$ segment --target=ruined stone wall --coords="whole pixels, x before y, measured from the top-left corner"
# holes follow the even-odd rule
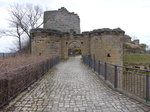
[[[109,62],[115,64],[120,65],[124,64],[122,62],[123,46],[122,39],[124,35],[124,31],[123,31],[120,29],[98,29],[100,30],[96,30],[92,32],[91,33],[91,39],[90,43],[91,47],[91,56],[97,60],[99,60],[103,62]]]
[[[91,49],[90,40],[91,42],[90,35],[87,33],[82,33],[82,39],[83,37],[82,46],[82,50],[83,48],[82,55],[86,56],[84,55],[88,56],[91,55]]]
[[[84,38],[82,34],[75,34],[65,33],[53,30],[47,29],[33,29],[35,30],[31,30],[32,40],[32,53],[34,54],[38,54],[40,55],[45,54],[49,54],[51,56],[59,56],[63,59],[68,59],[68,54],[69,44],[72,42],[76,42],[80,44],[81,52],[82,50],[82,55],[87,55],[91,54],[89,52],[89,38]]]
[[[88,32],[83,32],[82,34],[78,34],[80,33],[80,20],[78,16],[76,14],[68,12],[66,8],[62,8],[56,11],[46,11],[44,14],[44,29],[35,29],[31,31],[32,39],[32,52],[35,54],[48,54],[52,56],[59,56],[63,59],[67,59],[68,57],[68,52],[69,46],[71,42],[77,42],[80,46],[82,54],[82,55],[86,56],[90,56],[95,59],[104,62],[108,62],[119,65],[122,65],[123,61],[122,62],[123,48],[123,43],[126,42],[131,41],[131,39],[129,36],[125,35],[125,32],[119,28],[115,29],[104,28],[102,29],[95,30]],[[71,33],[70,30],[74,30],[75,32],[71,31]]]
[[[80,46],[82,53],[82,55],[88,55],[89,53],[87,50],[89,45],[89,41],[88,43],[85,38],[83,38],[82,34],[67,34],[63,35],[62,39],[61,43],[62,42],[61,46],[62,45],[61,51],[62,49],[62,59],[67,59],[68,57],[68,51],[70,43],[75,42],[77,42]]]
[[[125,35],[123,39],[123,49],[124,53],[146,53],[146,44],[141,44],[139,40],[137,39],[132,41],[130,36],[126,35]]]
[[[37,30],[31,30],[32,40],[32,53],[35,54],[41,55],[44,54],[52,56],[61,56],[61,41],[60,32],[55,31],[51,30],[35,29]]]
[[[122,39],[124,36],[124,31],[123,31],[120,29],[104,29],[94,30],[90,32],[85,32],[81,34],[79,34],[65,33],[53,30],[47,29],[36,29],[38,30],[33,30],[31,31],[32,37],[32,52],[35,54],[48,54],[52,56],[59,56],[63,59],[68,59],[68,54],[69,44],[73,42],[77,42],[80,46],[82,53],[82,55],[86,56],[90,56],[89,55],[97,60],[99,60],[103,62],[108,62],[119,65],[123,65],[122,64],[123,44]]]
[[[63,32],[67,32],[74,31],[78,34],[80,33],[80,19],[78,15],[73,13],[68,12],[66,8],[62,7],[61,9],[54,11],[46,11],[44,14],[44,28],[47,29],[53,29],[58,30]]]

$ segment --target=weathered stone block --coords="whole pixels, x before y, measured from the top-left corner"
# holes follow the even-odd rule
[[[47,29],[53,29],[58,30],[64,32],[76,32],[78,35],[80,32],[80,19],[78,15],[73,13],[68,12],[66,8],[62,7],[62,8],[56,11],[46,11],[44,14],[44,28]]]

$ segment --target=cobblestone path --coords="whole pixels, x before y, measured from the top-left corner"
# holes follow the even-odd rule
[[[90,70],[84,65],[80,62],[80,57],[73,57],[68,60],[64,62],[62,62],[53,68],[53,70],[49,73],[40,81],[35,85],[35,87],[19,100],[15,103],[10,106],[7,111],[14,112],[21,112],[19,111],[26,112],[150,112],[150,111],[149,107],[145,106],[142,104],[119,93],[112,90],[102,83],[100,79]]]

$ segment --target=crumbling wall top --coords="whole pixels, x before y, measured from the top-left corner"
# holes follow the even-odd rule
[[[107,34],[118,35],[122,34],[121,35],[123,34],[124,36],[125,33],[122,29],[118,28],[114,29],[105,28],[101,29],[97,29],[90,32],[90,34],[96,34],[100,35],[105,34],[103,35]]]
[[[76,34],[75,32],[71,35],[77,36],[81,36],[81,37],[85,35],[88,35],[90,38],[90,35],[108,35],[106,34],[115,35],[124,35],[125,32],[119,28],[114,29],[104,28],[102,29],[98,29],[91,31],[82,32],[82,34]],[[31,31],[32,35],[34,33],[46,33],[50,35],[62,35],[60,36],[66,35],[70,35],[70,33],[68,32],[63,32],[58,30],[50,29],[36,28],[38,29],[32,29]]]
[[[29,32],[34,33],[43,33],[56,34],[62,34],[62,32],[58,30],[50,29],[37,28],[35,29],[33,29]]]
[[[65,7],[61,7],[61,8],[57,10],[47,11],[44,12],[44,28],[47,29],[52,29],[59,30],[63,32],[69,32],[73,30],[74,31],[79,34],[80,32],[80,19],[78,15],[72,12],[69,12]]]
[[[108,35],[106,34],[115,35],[124,35],[125,34],[125,30],[124,32],[123,30],[119,28],[113,29],[105,28],[101,28],[103,29],[98,29],[91,31],[87,32],[89,31],[85,32],[82,32],[83,35],[93,35],[91,34],[96,35]]]
[[[69,11],[64,7],[60,7],[62,8],[58,9],[58,11],[69,13]]]

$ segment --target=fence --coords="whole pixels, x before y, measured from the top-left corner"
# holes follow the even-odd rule
[[[12,100],[15,97],[21,92],[32,84],[36,81],[45,73],[51,68],[59,62],[59,57],[56,57],[52,59],[48,59],[35,64],[32,64],[15,69],[6,73],[0,74],[0,107],[4,106],[4,105],[9,103],[11,99]]]
[[[116,89],[117,90],[121,91],[121,92],[126,94],[133,98],[137,98],[136,99],[146,102],[145,101],[149,103],[150,99],[150,70],[145,70],[141,69],[133,68],[122,66],[116,65],[109,63],[98,61],[93,59],[88,56],[83,56],[83,62],[91,68],[96,72],[97,72],[98,76],[108,84],[112,87]]]
[[[0,58],[5,58],[6,57],[13,56],[15,54],[11,53],[0,53]]]

